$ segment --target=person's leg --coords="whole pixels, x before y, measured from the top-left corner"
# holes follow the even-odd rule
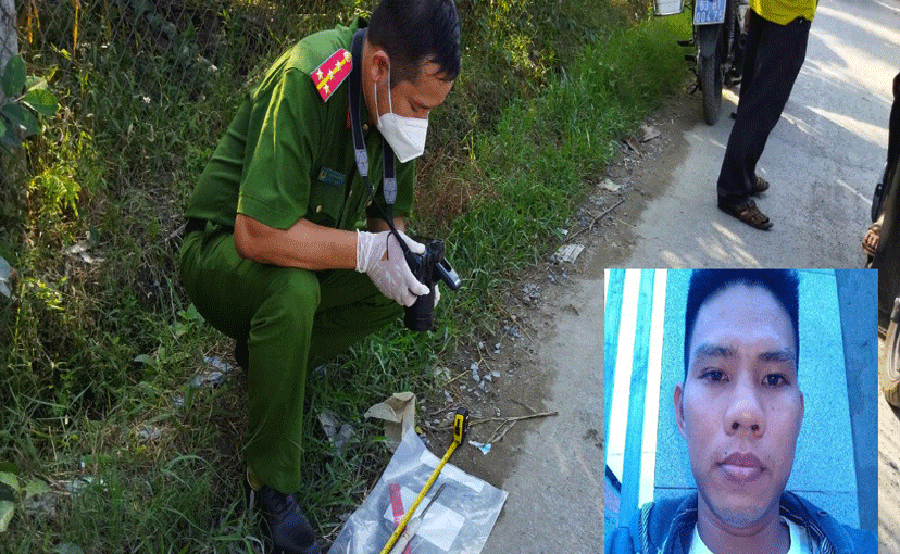
[[[887,158],[886,168],[883,182],[886,184],[891,180],[892,173],[900,163],[900,72],[895,77],[893,83],[893,94],[894,98],[890,112],[889,120]]]
[[[734,126],[730,135],[717,185],[718,201],[720,205],[735,206],[748,201],[755,177],[755,167],[763,151],[768,137],[781,115],[804,60],[809,36],[810,22],[800,18],[784,26],[769,22],[751,10],[751,32],[759,32],[759,44],[752,56],[748,56],[747,63],[753,65],[749,69],[751,77],[741,89],[741,96]]]
[[[319,285],[315,273],[300,269],[275,267],[241,259],[235,252],[233,234],[207,232],[193,233],[186,238],[182,251],[181,276],[189,296],[207,321],[225,334],[238,340],[247,340],[249,355],[248,382],[248,424],[245,457],[254,475],[260,482],[285,494],[300,490],[300,440],[302,432],[302,412],[310,342],[315,314],[319,301]]]
[[[309,362],[311,367],[328,361],[348,349],[351,345],[372,333],[397,320],[403,313],[402,306],[382,294],[367,275],[351,270],[335,270],[320,278],[321,298],[313,327]]]
[[[738,110],[740,110],[741,101],[745,96],[745,91],[749,90],[750,84],[753,79],[756,66],[756,57],[759,46],[762,27],[759,15],[751,10],[748,13],[747,39],[742,68],[742,73],[738,101]]]

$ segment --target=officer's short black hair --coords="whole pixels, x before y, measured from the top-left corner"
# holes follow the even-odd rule
[[[684,363],[686,379],[688,369],[690,344],[698,313],[703,304],[719,292],[736,285],[757,286],[767,289],[787,312],[793,329],[797,356],[799,356],[799,277],[796,270],[788,269],[699,269],[693,271],[689,283],[685,319]]]
[[[459,17],[453,0],[381,0],[373,11],[366,35],[371,44],[385,49],[391,61],[391,77],[390,86],[394,87],[400,80],[415,81],[419,74],[423,63],[430,61],[437,63],[440,69],[438,77],[449,82],[459,75],[461,54]]]

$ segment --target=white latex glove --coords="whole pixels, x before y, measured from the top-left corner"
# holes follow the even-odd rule
[[[440,292],[438,284],[440,283],[435,283],[434,288],[435,293],[434,300],[434,307],[436,307],[440,299]]]
[[[405,306],[410,306],[415,302],[417,295],[427,294],[430,290],[414,277],[404,257],[403,252],[395,237],[388,230],[375,233],[358,230],[357,257],[356,271],[367,274],[379,290],[387,297]],[[425,245],[414,240],[399,232],[411,251],[417,254],[424,254]]]

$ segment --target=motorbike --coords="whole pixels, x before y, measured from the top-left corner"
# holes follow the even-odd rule
[[[746,15],[749,8],[749,0],[691,0],[692,22],[692,38],[678,41],[679,46],[690,48],[695,51],[684,55],[685,59],[692,64],[691,69],[698,79],[691,92],[700,91],[704,120],[709,125],[715,125],[720,114],[724,87],[731,88],[740,84],[744,54],[747,40],[746,27]],[[655,0],[656,15],[673,15],[684,11],[684,0]]]
[[[891,405],[900,408],[900,72],[893,81],[893,92],[894,98],[891,110],[888,139],[888,158],[882,180],[875,188],[871,214],[873,222],[881,218],[878,236],[878,247],[865,266],[878,270],[878,308],[879,331],[884,337],[884,348],[879,357],[880,385],[886,399]]]
[[[884,349],[879,358],[879,369],[880,385],[888,403],[896,407],[900,407],[900,297],[896,297],[884,338]]]

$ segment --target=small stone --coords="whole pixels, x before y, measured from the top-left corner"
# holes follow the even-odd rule
[[[622,186],[615,183],[609,179],[605,179],[600,183],[602,188],[611,192],[619,192],[622,190]]]
[[[144,427],[139,429],[137,434],[139,439],[145,441],[157,440],[162,436],[162,432],[159,428],[153,427]]]
[[[483,380],[490,381],[494,380],[493,379],[493,377],[492,373],[489,373],[484,376]]]
[[[492,371],[490,375],[495,378],[499,378],[501,377],[501,373],[498,371]]]
[[[484,343],[483,341],[479,341],[477,344],[477,348],[480,350],[483,350],[484,348]]]

